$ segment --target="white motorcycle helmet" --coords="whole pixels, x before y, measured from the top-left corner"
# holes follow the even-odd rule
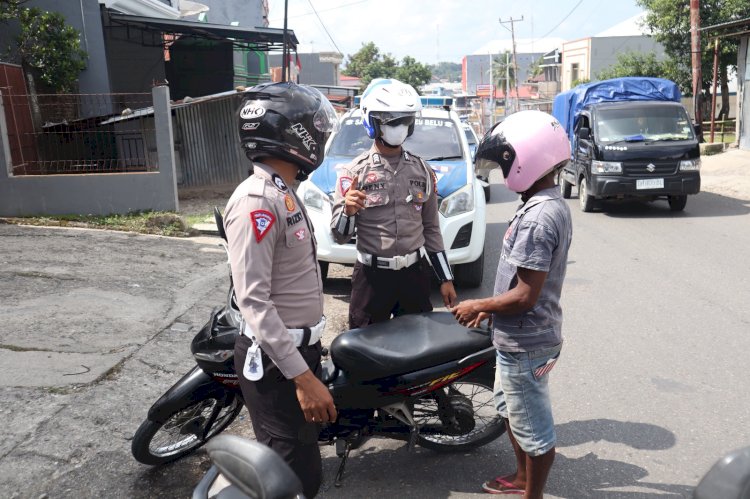
[[[382,79],[375,79],[368,85],[361,98],[360,107],[363,117],[363,125],[370,138],[383,140],[388,146],[399,146],[409,136],[413,133],[416,115],[421,111],[422,105],[419,95],[412,86],[394,79]],[[387,126],[387,131],[381,128]]]

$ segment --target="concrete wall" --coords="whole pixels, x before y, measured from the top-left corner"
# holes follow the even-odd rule
[[[262,0],[200,0],[199,2],[209,7],[209,11],[205,13],[205,22],[216,24],[220,24],[229,25],[233,22],[237,22],[239,26],[250,28],[267,26],[267,20],[265,17]],[[186,20],[197,21],[199,16],[195,15],[185,17]]]
[[[562,48],[561,77],[561,90],[564,91],[571,89],[575,80],[589,79],[590,71],[591,38],[585,38],[564,43]],[[574,71],[575,64],[577,67],[577,77]]]
[[[319,53],[301,53],[298,54],[302,68],[299,75],[299,83],[306,84],[329,85],[334,86],[338,85],[338,74],[337,69],[338,65],[330,62],[321,62],[321,58]],[[282,67],[282,58],[281,54],[268,54],[268,62],[270,67]]]
[[[121,214],[138,211],[152,210],[157,211],[177,211],[178,207],[172,127],[168,86],[153,88],[155,128],[159,171],[154,173],[12,176],[9,172],[9,151],[7,137],[7,128],[2,107],[0,107],[0,216],[56,215],[67,214],[96,215]]]
[[[597,74],[617,63],[618,55],[630,52],[635,52],[644,54],[655,53],[657,60],[663,60],[665,57],[664,47],[653,38],[644,36],[620,36],[616,37],[596,37],[591,39],[590,74],[590,78],[592,81],[597,79]]]

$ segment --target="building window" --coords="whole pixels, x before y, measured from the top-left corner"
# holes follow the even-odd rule
[[[577,63],[572,63],[571,66],[571,83],[575,82],[579,80],[579,64]]]

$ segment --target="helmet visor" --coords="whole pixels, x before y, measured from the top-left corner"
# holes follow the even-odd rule
[[[380,112],[372,112],[371,116],[379,121],[381,125],[396,126],[403,125],[410,126],[415,123],[416,112],[388,112],[382,111]]]
[[[326,133],[338,131],[340,124],[338,117],[330,101],[317,89],[310,87],[320,96],[320,105],[313,117],[313,124],[318,131]]]
[[[475,155],[475,165],[478,170],[488,170],[500,167],[504,178],[508,178],[509,173],[515,159],[516,155],[514,148],[505,138],[501,130],[499,133],[495,130],[497,124],[483,137],[478,146]]]

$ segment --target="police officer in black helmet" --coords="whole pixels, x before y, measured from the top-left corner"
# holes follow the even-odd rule
[[[317,441],[319,424],[336,420],[337,413],[330,393],[320,380],[321,335],[324,328],[322,282],[316,255],[316,242],[304,206],[294,192],[294,183],[305,178],[322,163],[325,141],[339,123],[331,104],[319,91],[311,87],[286,82],[262,84],[245,91],[238,114],[239,133],[244,152],[253,163],[253,174],[236,188],[227,205],[224,217],[236,300],[243,317],[241,332],[235,346],[235,362],[240,384],[257,439],[275,450],[287,461],[303,483],[305,496],[315,497],[321,482],[321,459]]]

